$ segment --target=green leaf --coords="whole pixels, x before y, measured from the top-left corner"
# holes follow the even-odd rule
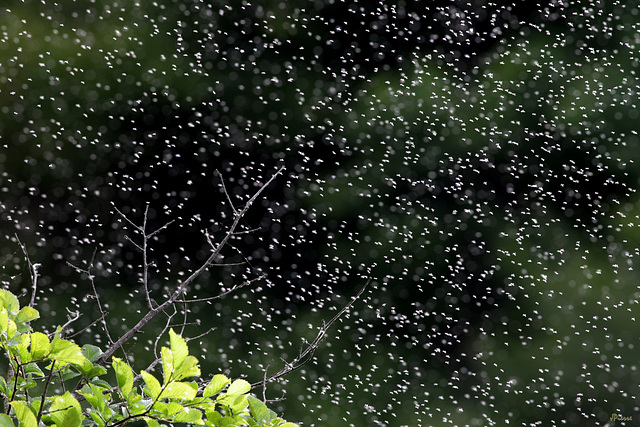
[[[142,400],[142,396],[136,395],[129,401],[128,410],[129,414],[133,416],[137,416],[142,414],[146,412],[148,408],[146,404],[140,403],[136,403]]]
[[[102,351],[98,347],[91,345],[87,344],[82,347],[82,352],[86,359],[82,365],[78,367],[84,377],[88,378],[92,378],[107,373],[106,369],[99,365],[94,365],[93,361],[94,362],[98,360],[102,355]]]
[[[174,415],[186,409],[183,406],[176,402],[169,402],[167,405],[166,409],[166,413],[169,417],[170,416]]]
[[[104,412],[106,405],[106,400],[104,392],[106,390],[110,390],[91,383],[89,386],[85,386],[80,394],[85,397],[89,404],[99,411],[100,413]]]
[[[86,357],[84,362],[81,366],[77,366],[83,376],[85,377],[89,377],[89,375],[93,367],[93,365]]]
[[[32,360],[38,360],[47,356],[51,348],[50,341],[47,335],[40,332],[35,332],[31,334],[31,345],[30,349]]]
[[[103,353],[101,349],[99,347],[89,344],[85,344],[82,348],[83,355],[90,361],[94,363],[98,360],[99,360]]]
[[[98,365],[94,365],[90,371],[88,375],[86,375],[87,378],[91,378],[106,374],[107,370],[103,367]]]
[[[225,416],[216,424],[222,427],[228,427],[242,425],[244,424],[236,422],[236,419],[230,416]]]
[[[163,371],[163,379],[164,379],[163,383],[166,384],[173,379],[174,363],[173,352],[169,349],[165,347],[162,347],[161,352],[161,356]]]
[[[84,418],[79,402],[67,391],[66,393],[60,396],[55,396],[52,400],[53,402],[49,409],[49,411],[51,418],[58,427],[80,427],[81,423]]]
[[[15,345],[15,349],[17,352],[21,363],[27,363],[32,360],[31,355],[28,349],[30,342],[30,334],[18,334],[14,339],[14,340],[19,337],[19,344]]]
[[[25,323],[39,318],[40,316],[38,310],[34,309],[35,308],[28,306],[24,306],[18,313],[16,317],[16,323]]]
[[[33,388],[37,386],[37,382],[30,378],[28,378],[21,381],[18,388],[20,390],[27,390]]]
[[[160,423],[154,419],[150,418],[144,418],[148,426],[149,427],[160,427]]]
[[[105,422],[97,412],[91,411],[89,414],[98,427],[105,427],[106,423]]]
[[[20,423],[20,427],[38,427],[35,414],[31,410],[24,402],[20,401],[12,401],[10,403],[16,413],[16,417]]]
[[[283,424],[278,425],[278,427],[300,427],[296,424],[291,422],[286,422]]]
[[[9,415],[4,414],[0,414],[0,427],[15,427],[15,425],[13,421]]]
[[[265,403],[258,399],[252,396],[247,396],[250,411],[253,418],[260,424],[268,423],[276,419],[277,415],[267,407]]]
[[[205,424],[202,420],[202,412],[194,408],[184,408],[184,410],[176,414],[173,421],[176,422],[193,424],[200,425]]]
[[[48,359],[57,361],[63,363],[67,363],[75,365],[83,365],[87,359],[84,356],[80,347],[73,342],[61,339],[56,335],[50,347],[51,349]]]
[[[8,328],[8,323],[9,319],[7,310],[6,309],[2,309],[1,311],[0,309],[0,333],[5,333],[5,335]]]
[[[41,406],[42,405],[42,401],[39,399],[33,399],[29,405],[29,406],[31,410],[34,414],[38,414]]]
[[[80,374],[76,372],[69,369],[66,369],[62,372],[61,379],[64,381],[78,377]]]
[[[158,380],[151,374],[145,371],[141,371],[141,375],[143,378],[147,386],[147,390],[150,397],[154,400],[156,400],[160,394],[162,390],[161,386]]]
[[[221,374],[216,374],[205,388],[203,392],[203,397],[209,397],[221,392],[224,388],[226,386],[231,382],[225,375]]]
[[[103,412],[106,405],[106,402],[104,392],[105,389],[94,384],[89,385],[93,394],[96,398],[96,402],[97,404],[96,409],[97,409],[102,412]]]
[[[0,307],[6,308],[9,313],[15,315],[20,309],[19,301],[15,295],[9,291],[4,289],[0,289]]]
[[[79,392],[79,394],[83,396],[91,406],[95,408],[99,411],[101,412],[101,409],[99,408],[100,404],[99,398],[98,397],[95,393],[91,392],[92,393],[83,392]]]
[[[198,387],[196,383],[176,382],[175,381],[166,385],[161,395],[162,398],[170,399],[191,400],[196,397]]]
[[[181,336],[177,334],[172,329],[169,331],[170,339],[170,346],[174,356],[174,361],[176,368],[179,368],[189,354],[188,347],[185,340]]]
[[[6,330],[7,336],[9,339],[13,338],[15,334],[17,331],[17,327],[14,321],[10,319],[8,319],[7,329]]]
[[[156,416],[160,413],[162,418],[166,418],[168,415],[168,404],[162,401],[157,401],[153,404],[152,409],[153,411],[150,412],[150,415]]]
[[[227,391],[225,392],[228,394],[243,394],[249,392],[251,387],[250,383],[243,379],[236,379],[229,387]]]
[[[90,380],[90,383],[103,388],[110,390],[114,388],[111,384],[104,380],[96,378]]]
[[[131,367],[126,363],[119,358],[113,357],[113,361],[112,365],[116,374],[118,386],[123,396],[123,397],[127,398],[131,392],[133,385],[133,373]]]
[[[247,396],[242,394],[223,394],[218,397],[217,401],[221,404],[229,408],[233,414],[237,414],[243,411],[247,408],[248,404]]]
[[[26,365],[23,365],[24,371],[27,374],[36,375],[34,376],[42,377],[45,375],[44,374],[38,365],[34,363],[30,363]]]
[[[207,419],[207,420],[211,422],[207,424],[209,425],[218,426],[222,418],[222,416],[219,411],[213,410],[209,410],[205,411],[205,412]]]
[[[176,380],[181,380],[185,378],[193,377],[197,377],[201,375],[201,371],[198,365],[198,360],[194,356],[189,355],[185,359],[182,364],[177,370],[174,375]]]

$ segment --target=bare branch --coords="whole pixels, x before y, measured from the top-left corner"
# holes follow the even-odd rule
[[[66,263],[72,268],[81,273],[87,274],[92,287],[94,297],[100,313],[100,317],[98,320],[102,323],[103,329],[108,339],[111,344],[113,343],[107,324],[106,319],[108,313],[104,310],[95,284],[94,276],[91,271],[94,261],[97,250],[96,248],[93,253],[92,257],[86,269],[83,269],[68,262]]]
[[[235,211],[233,223],[220,243],[213,248],[210,255],[204,263],[180,284],[174,292],[160,305],[152,308],[129,330],[124,334],[104,352],[99,362],[103,363],[111,357],[116,350],[117,350],[135,334],[141,330],[147,323],[166,308],[177,301],[194,281],[214,262],[235,232],[240,221],[255,201],[260,195],[284,169],[282,166],[265,184],[260,187],[252,197],[248,200],[240,211]]]
[[[263,279],[267,275],[263,274],[255,278],[249,280],[245,280],[245,281],[237,285],[235,285],[231,288],[217,295],[210,297],[201,298],[186,300],[181,301],[189,304],[197,302],[205,302],[210,301],[221,298],[231,293],[256,281]]]
[[[128,236],[123,237],[139,250],[142,252],[143,250],[143,248],[135,242]]]
[[[17,241],[25,256],[25,258],[28,264],[32,283],[32,292],[30,301],[29,306],[34,308],[35,304],[35,300],[37,292],[38,268],[42,265],[38,263],[35,264],[31,262],[26,246],[22,243],[17,233],[15,235]]]
[[[285,366],[277,372],[267,377],[265,369],[265,377],[262,381],[252,384],[252,388],[260,386],[265,388],[268,383],[275,381],[284,376],[300,368],[311,360],[315,351],[322,343],[326,338],[326,333],[329,328],[358,300],[372,280],[370,278],[354,297],[335,315],[327,322],[321,326],[314,340],[305,347],[300,350],[299,354],[291,361],[282,360]]]
[[[184,338],[186,342],[190,342],[190,341],[199,339],[207,335],[213,331],[217,329],[218,328],[212,327],[206,331],[196,336],[192,337],[186,337]]]
[[[151,300],[150,291],[148,287],[148,240],[146,232],[148,216],[149,204],[147,203],[144,214],[143,219],[143,224],[141,229],[141,233],[143,234],[142,250],[143,260],[143,273],[142,278],[145,295],[149,309],[153,309],[153,305]]]
[[[147,231],[147,226],[149,209],[149,205],[147,202],[143,216],[142,225],[137,225],[117,208],[118,207],[113,206],[116,212],[121,216],[142,235],[142,244],[136,243],[129,235],[124,238],[137,248],[141,252],[143,257],[142,270],[142,282],[148,307],[153,310],[153,302],[151,298],[151,293],[148,286],[149,268],[152,264],[148,262],[149,247],[148,244],[149,240],[158,233],[165,229],[175,221],[172,219],[154,231],[149,233]]]
[[[247,234],[253,233],[257,231],[259,231],[262,229],[259,227],[255,228],[246,230],[238,231],[237,230],[234,234],[236,235]]]

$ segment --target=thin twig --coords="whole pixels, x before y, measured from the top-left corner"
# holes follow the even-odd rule
[[[230,196],[227,191],[223,177],[220,171],[216,170],[216,172],[220,178],[221,186],[231,208],[234,214],[234,216],[238,214],[231,199]]]
[[[151,309],[153,306],[151,301],[150,292],[148,286],[148,241],[146,233],[149,207],[149,203],[147,203],[144,214],[143,219],[143,223],[141,231],[143,235],[142,249],[143,263],[143,273],[142,277],[143,287],[148,307]]]
[[[108,313],[104,311],[95,283],[94,276],[91,271],[94,261],[96,255],[97,249],[93,252],[92,257],[86,269],[83,269],[68,262],[66,263],[77,271],[81,273],[87,274],[92,287],[93,293],[100,313],[100,317],[98,320],[102,322],[103,329],[108,339],[111,344],[113,343],[113,339],[111,337],[106,320],[107,315]]]
[[[190,341],[199,339],[207,335],[218,328],[214,327],[212,327],[207,330],[207,331],[200,334],[196,336],[192,337],[186,337],[184,338],[186,342],[190,342]]]
[[[136,229],[141,232],[142,231],[141,227],[136,224],[132,221],[123,213],[119,210],[115,204],[115,203],[112,202],[112,206],[118,214],[132,226]]]
[[[231,293],[256,281],[263,279],[267,275],[263,274],[255,278],[247,280],[239,284],[235,285],[231,288],[217,295],[209,297],[199,298],[187,300],[181,301],[186,304],[187,303],[189,304],[199,302],[205,302],[210,301],[221,298]]]
[[[267,378],[268,370],[272,363],[272,362],[273,361],[269,362],[265,368],[264,372],[263,383],[262,381],[263,387],[262,393],[263,395],[263,402],[266,402],[266,392],[267,388],[266,386],[267,382]]]
[[[158,233],[162,231],[168,227],[173,223],[175,222],[175,220],[171,220],[169,221],[154,231],[152,232],[147,235],[147,239],[149,239]]]
[[[81,316],[80,312],[78,311],[73,312],[66,308],[66,309],[70,316],[67,322],[60,327],[63,331],[68,327],[74,322],[78,320]]]
[[[29,306],[34,308],[35,304],[35,300],[37,292],[38,268],[42,265],[38,263],[32,263],[28,254],[27,248],[21,241],[17,233],[15,233],[16,239],[24,254],[29,267],[30,274],[32,283],[32,292],[30,301]]]
[[[43,410],[45,406],[45,399],[47,395],[48,388],[51,383],[53,377],[54,371],[54,369],[56,365],[56,361],[53,361],[51,365],[50,371],[46,381],[45,381],[43,393],[42,394],[40,407],[37,415],[36,422],[38,425],[43,414]]]
[[[372,280],[370,278],[354,297],[335,315],[327,322],[324,322],[314,340],[310,343],[290,362],[283,360],[285,366],[279,371],[267,378],[265,372],[265,380],[252,384],[252,387],[262,387],[266,388],[266,384],[274,381],[300,368],[311,360],[315,351],[322,343],[326,338],[326,332],[359,298],[363,293]]]
[[[154,343],[154,354],[156,358],[154,362],[151,363],[147,369],[148,372],[155,366],[160,359],[160,353],[158,350],[159,343],[165,334],[169,329],[173,318],[177,313],[174,307],[174,312],[167,315],[167,320],[161,332],[157,334],[156,339]]]
[[[101,316],[101,317],[95,320],[77,332],[71,335],[67,335],[66,337],[67,339],[71,339],[83,333],[89,329],[95,324],[104,320],[104,316]],[[108,315],[108,311],[107,313],[106,311],[105,316]]]
[[[147,203],[143,216],[142,226],[137,225],[114,206],[115,211],[119,214],[140,233],[142,234],[142,244],[136,243],[133,239],[128,236],[124,238],[130,242],[142,253],[143,258],[142,269],[142,281],[146,299],[149,309],[153,309],[153,302],[151,298],[151,294],[148,286],[149,268],[152,264],[148,262],[149,247],[148,244],[149,240],[155,235],[165,229],[175,221],[172,219],[151,233],[147,233],[148,214],[150,205]]]

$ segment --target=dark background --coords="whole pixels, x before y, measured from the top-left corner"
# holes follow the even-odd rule
[[[242,221],[244,226],[259,230],[234,240],[221,262],[242,265],[212,268],[191,292],[205,298],[264,272],[267,278],[210,305],[192,306],[187,333],[194,337],[211,327],[218,329],[193,344],[207,372],[226,371],[258,382],[267,363],[289,357],[371,277],[371,286],[318,352],[313,362],[268,390],[268,398],[287,397],[274,405],[289,419],[307,425],[463,425],[604,422],[613,414],[637,415],[637,275],[634,270],[638,239],[637,156],[637,10],[632,3],[474,2],[360,1],[233,2],[159,1],[153,4],[78,1],[59,5],[9,1],[0,15],[0,209],[2,282],[12,290],[30,289],[30,281],[16,236],[28,247],[31,261],[41,263],[39,306],[46,329],[66,321],[66,305],[83,311],[76,330],[98,318],[88,279],[68,264],[86,267],[92,258],[96,284],[111,313],[113,335],[137,319],[145,303],[139,288],[141,256],[124,236],[137,237],[114,207],[139,224],[147,205],[150,231],[175,220],[152,244],[152,290],[156,300],[208,256],[204,229],[219,241],[232,220],[216,171],[221,172],[234,205],[239,206],[281,166],[286,168]],[[165,320],[159,319],[128,351],[142,369],[147,364],[149,342]],[[96,327],[80,340],[104,340]]]

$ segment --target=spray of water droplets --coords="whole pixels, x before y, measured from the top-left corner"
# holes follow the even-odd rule
[[[639,239],[638,158],[638,10],[632,1],[298,1],[94,1],[54,2],[32,0],[0,4],[0,264],[3,287],[29,289],[30,277],[21,244],[40,269],[38,305],[50,325],[67,321],[65,306],[82,313],[77,329],[99,317],[90,286],[96,286],[111,316],[109,329],[118,336],[146,309],[143,283],[158,300],[207,259],[212,243],[222,240],[238,209],[281,167],[285,169],[242,219],[239,233],[188,295],[206,299],[247,283],[224,298],[189,306],[183,313],[190,337],[217,328],[197,341],[209,372],[226,371],[258,381],[294,357],[370,278],[367,290],[327,332],[327,338],[308,364],[266,388],[267,399],[285,398],[274,405],[301,425],[519,425],[604,424],[618,417],[638,417],[638,278],[635,268]],[[152,231],[172,222],[149,241],[148,283],[137,247],[142,220]],[[142,360],[154,343],[153,329],[129,348],[131,360]],[[101,328],[92,326],[84,339],[105,344]]]

